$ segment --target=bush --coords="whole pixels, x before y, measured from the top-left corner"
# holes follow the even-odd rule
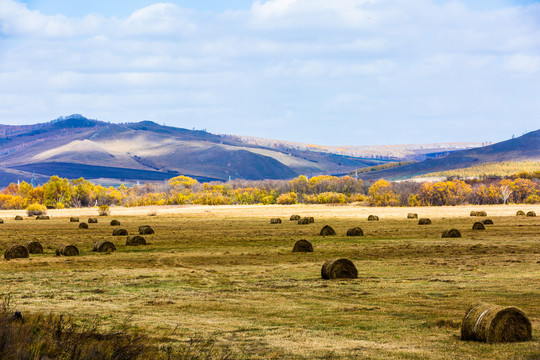
[[[106,216],[110,215],[110,207],[107,205],[102,205],[98,207],[98,212],[99,216]]]
[[[289,193],[280,195],[276,200],[277,204],[284,205],[293,204],[297,204],[298,202],[298,197],[296,193],[292,192]]]
[[[46,214],[46,206],[42,205],[38,203],[33,203],[26,208],[27,215],[29,216],[42,215]]]

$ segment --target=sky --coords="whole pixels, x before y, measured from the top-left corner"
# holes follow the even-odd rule
[[[165,2],[146,0],[117,1],[31,0],[0,0],[0,124],[32,124],[76,113],[95,119],[113,122],[135,122],[146,120],[177,127],[203,129],[212,133],[246,135],[326,145],[363,145],[474,141],[501,141],[540,128],[540,1],[480,0],[258,0],[181,0]]]

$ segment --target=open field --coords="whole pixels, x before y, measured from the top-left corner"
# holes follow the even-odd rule
[[[97,209],[51,210],[49,222],[26,217],[22,222],[12,218],[24,211],[0,211],[0,247],[2,251],[10,244],[36,239],[44,245],[45,253],[25,259],[0,260],[0,295],[10,293],[14,309],[27,313],[67,313],[82,322],[99,318],[104,327],[128,322],[162,342],[173,344],[195,338],[215,341],[215,354],[230,353],[230,358],[263,359],[540,359],[540,218],[515,217],[516,210],[540,212],[539,205],[508,206],[405,208],[369,208],[349,206],[299,205],[295,206],[258,206],[111,208],[111,216],[101,218],[87,230],[78,229],[78,223],[69,223],[69,216],[79,216],[81,221],[97,214]],[[528,315],[533,327],[533,342],[492,345],[459,340],[459,327],[467,306],[479,300],[495,304],[518,306]],[[355,263],[360,277],[353,280],[321,280],[320,270],[325,260],[344,256]],[[118,219],[130,234],[135,234],[139,225],[150,224],[157,234],[146,236],[149,246],[125,247],[125,236],[112,237],[111,219]],[[484,231],[472,231],[472,223],[486,218],[469,216],[470,210],[486,210],[493,223]],[[77,244],[81,253],[79,257],[56,257],[54,248],[61,243]],[[113,241],[119,251],[108,254],[91,252],[93,242],[104,239]],[[294,242],[305,238],[314,244],[314,253],[291,253]],[[315,224],[300,225],[288,220],[291,214],[315,217]],[[417,220],[405,218],[409,211],[431,219],[433,225],[417,226]],[[464,237],[458,239],[441,239],[442,230],[458,228]],[[365,237],[345,237],[346,229],[359,225],[364,231]],[[334,227],[338,236],[320,237],[318,232],[326,223]],[[368,214],[379,215],[380,222],[367,222]],[[270,224],[271,217],[281,217],[283,224]]]

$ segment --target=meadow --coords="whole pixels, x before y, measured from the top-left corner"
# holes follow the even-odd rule
[[[207,358],[258,359],[540,359],[540,217],[516,217],[517,210],[540,212],[540,205],[513,205],[434,207],[375,207],[308,205],[256,206],[175,206],[132,208],[112,207],[110,216],[100,218],[86,230],[69,221],[69,216],[79,216],[81,222],[97,215],[97,209],[73,209],[49,210],[50,220],[30,219],[22,210],[0,211],[0,250],[11,244],[35,239],[43,244],[45,254],[31,255],[29,259],[0,260],[0,296],[10,296],[10,308],[26,314],[67,314],[80,323],[99,321],[100,328],[108,329],[128,325],[136,331],[147,334],[162,346],[185,346],[193,339],[209,345]],[[487,344],[460,340],[460,325],[468,306],[478,301],[520,307],[532,321],[533,341],[505,344]],[[321,280],[321,266],[326,260],[343,257],[352,260],[358,269],[358,279]],[[136,234],[139,225],[151,225],[156,234],[145,236],[149,244],[145,246],[125,246],[126,236],[112,237],[111,219],[117,219],[130,234]],[[481,232],[472,230],[473,222],[486,219],[468,216],[471,210],[485,210],[494,223]],[[61,243],[76,244],[81,254],[75,257],[56,257],[54,248]],[[111,253],[92,253],[92,244],[99,240],[111,240],[118,250]],[[294,242],[305,238],[313,244],[314,253],[291,253]],[[302,226],[288,219],[293,214],[315,217],[315,223]],[[418,226],[418,220],[405,218],[410,211],[431,219],[432,225]],[[460,229],[463,238],[443,239],[440,233],[451,228]],[[346,230],[355,226],[363,228],[364,237],[346,237]],[[319,232],[327,223],[336,230],[337,236],[321,237]],[[380,221],[366,221],[369,214],[379,215]],[[282,224],[270,224],[270,218],[282,218]],[[25,216],[23,221],[14,221],[16,214]]]

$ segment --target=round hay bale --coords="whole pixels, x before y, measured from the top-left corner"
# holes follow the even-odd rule
[[[307,217],[309,223],[314,223],[314,217]]]
[[[487,216],[487,213],[484,211],[478,211],[476,216],[479,216],[483,217]]]
[[[368,217],[368,221],[379,221],[379,217],[375,215],[369,215]]]
[[[121,225],[119,221],[117,220],[112,220],[110,223],[111,226],[119,226]]]
[[[24,243],[24,246],[29,250],[27,251],[31,254],[43,254],[43,247],[41,243],[37,241],[28,241]]]
[[[112,235],[115,236],[124,236],[128,235],[128,231],[125,229],[114,229]]]
[[[529,217],[536,217],[536,213],[534,211],[530,211],[528,212],[527,212],[526,216]]]
[[[335,259],[326,261],[322,267],[321,272],[322,279],[352,278],[357,278],[358,274],[357,270],[354,264],[350,260],[343,258],[339,259]]]
[[[418,214],[414,213],[408,213],[407,218],[410,219],[416,219],[418,218]]]
[[[442,234],[442,238],[460,238],[462,237],[460,231],[456,229],[452,229],[448,230],[445,230]]]
[[[88,223],[98,223],[98,219],[96,218],[89,218],[88,221]]]
[[[139,226],[139,234],[143,235],[147,235],[154,234],[154,231],[152,227],[148,225],[141,225],[143,226]]]
[[[15,220],[23,220],[23,217],[19,215],[16,215],[14,219]]]
[[[490,219],[486,219],[481,222],[485,225],[492,225],[494,224],[492,220]]]
[[[472,228],[474,230],[485,230],[485,226],[484,225],[482,222],[475,222]]]
[[[271,224],[281,224],[282,222],[280,218],[272,218],[270,221]]]
[[[0,219],[0,224],[3,224],[4,222],[4,220],[2,219]]]
[[[302,224],[300,225],[306,224],[310,224],[310,222],[309,218],[305,217],[304,218],[298,219],[298,224]]]
[[[290,220],[291,221],[296,221],[300,219],[301,218],[300,215],[291,215]]]
[[[129,246],[133,246],[146,245],[146,241],[145,238],[139,235],[134,235],[136,236],[128,236],[126,240],[126,245]]]
[[[4,258],[7,260],[18,258],[28,258],[29,256],[29,252],[27,248],[25,246],[21,245],[12,245],[6,249],[4,254]]]
[[[526,215],[524,211],[520,210],[516,212],[516,216],[524,216]]]
[[[418,222],[418,225],[430,225],[432,223],[430,219],[428,218],[420,218]]]
[[[78,227],[80,228],[78,229],[88,229],[89,227],[87,223],[83,222],[81,222]]]
[[[59,245],[56,249],[56,255],[59,256],[78,256],[79,252],[78,248],[74,245]]]
[[[70,217],[70,222],[79,222],[79,218],[77,217]]]
[[[463,319],[461,327],[461,339],[491,343],[502,343],[511,342],[528,341],[532,339],[532,330],[531,323],[523,311],[515,307],[506,307],[483,303],[479,303],[471,307],[466,313]]]
[[[93,247],[93,251],[102,252],[109,252],[116,251],[116,248],[114,244],[110,241],[104,240],[102,240],[95,243],[94,243]]]
[[[313,252],[313,248],[312,244],[308,241],[304,239],[300,239],[302,240],[298,240],[294,245],[292,252]]]
[[[347,230],[347,236],[362,236],[364,235],[363,230],[359,227],[354,227]]]
[[[478,212],[476,211],[471,211],[470,214],[470,216],[477,216]]]
[[[36,220],[50,220],[50,217],[47,215],[38,215],[37,217],[36,215]]]
[[[326,225],[321,229],[320,234],[322,236],[332,236],[336,235],[336,233],[332,227],[328,225]]]

